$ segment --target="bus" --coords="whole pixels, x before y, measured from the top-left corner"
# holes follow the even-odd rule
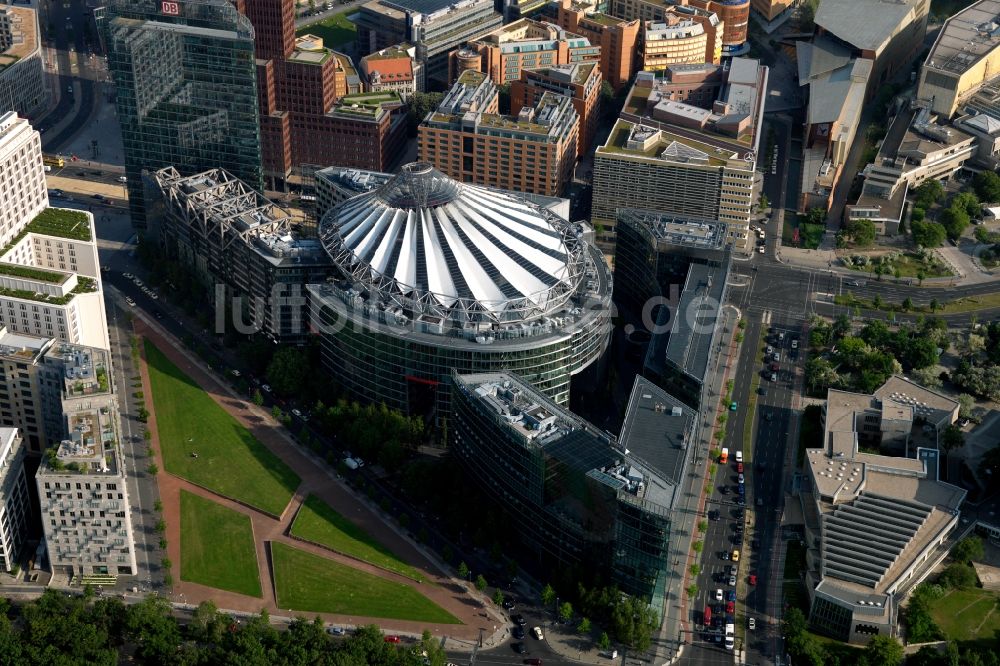
[[[61,168],[65,167],[65,161],[62,157],[47,155],[43,155],[43,165]]]

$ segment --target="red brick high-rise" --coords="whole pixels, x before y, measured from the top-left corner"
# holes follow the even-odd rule
[[[342,150],[344,134],[351,133],[340,114],[335,113],[337,102],[347,94],[362,92],[362,82],[350,58],[323,46],[322,40],[305,36],[296,39],[294,5],[290,0],[235,0],[236,7],[249,18],[254,28],[264,177],[272,187],[305,164],[324,166],[349,166],[387,172],[392,166],[386,159],[387,150],[362,152]],[[404,131],[405,122],[392,122],[392,131],[379,130],[376,137],[391,136],[394,140],[396,131]],[[401,108],[392,113],[399,115],[403,112]]]

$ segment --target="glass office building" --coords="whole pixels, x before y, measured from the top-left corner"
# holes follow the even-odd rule
[[[179,0],[168,2],[148,0],[111,0],[102,15],[101,28],[107,52],[109,70],[116,89],[116,103],[124,146],[128,193],[133,225],[140,229],[146,228],[144,171],[150,173],[171,165],[185,176],[221,166],[257,191],[263,190],[253,31],[250,21],[226,0]]]
[[[696,413],[643,378],[637,376],[620,438],[615,437],[557,405],[513,373],[454,375],[453,426],[449,431],[450,446],[472,479],[512,516],[524,542],[530,544],[542,568],[572,572],[587,580],[603,580],[663,611],[668,588],[683,579],[683,559],[672,564],[669,555],[679,489],[693,454],[690,445],[697,433]]]

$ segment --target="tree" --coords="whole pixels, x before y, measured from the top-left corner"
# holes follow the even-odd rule
[[[913,220],[911,224],[911,234],[914,242],[921,247],[930,248],[940,247],[944,242],[947,236],[947,232],[944,226],[935,222]]]
[[[252,397],[252,401],[254,405],[258,406],[262,406],[264,402],[263,395],[259,389],[254,391],[254,393]]]
[[[952,548],[951,555],[955,561],[964,563],[977,560],[981,560],[984,556],[984,547],[982,539],[974,534],[961,540]]]
[[[611,643],[610,638],[607,632],[602,632],[600,636],[598,641],[598,645],[600,649],[606,651],[610,649]]]
[[[562,603],[559,607],[559,616],[563,622],[569,622],[573,615],[573,608],[571,603],[567,601]]]
[[[970,418],[975,404],[974,397],[966,393],[962,393],[957,396],[957,400],[959,403],[959,416],[962,418]]]
[[[137,644],[136,655],[141,662],[153,664],[172,664],[181,641],[179,628],[171,613],[172,609],[168,601],[160,596],[150,595],[139,603],[128,607],[125,619],[125,629],[124,634],[127,640]]]
[[[497,588],[493,596],[493,601],[497,607],[502,606],[505,598],[504,594],[500,588]]]
[[[932,299],[929,303],[929,309],[932,311],[930,312],[934,312],[938,309],[939,305],[937,299]]]
[[[950,588],[960,590],[972,588],[977,584],[977,577],[974,569],[970,566],[961,562],[953,562],[944,569],[938,580],[940,584]]]
[[[977,196],[972,192],[958,192],[952,199],[949,207],[963,210],[970,218],[974,218],[978,216],[981,210],[981,206]]]
[[[805,377],[806,383],[812,392],[823,390],[839,383],[839,377],[829,360],[819,356],[812,356],[807,360],[805,370]]]
[[[987,203],[996,203],[1000,202],[1000,175],[993,171],[984,171],[975,175],[973,179],[973,188],[980,201]]]
[[[457,568],[457,572],[460,578],[465,579],[469,577],[470,570],[466,563],[463,561],[459,563]]]
[[[541,592],[541,599],[543,606],[549,606],[554,604],[557,597],[555,591],[550,584],[546,584]]]
[[[956,448],[963,446],[965,441],[964,436],[960,428],[953,424],[946,427],[941,436],[941,443],[945,451],[950,451]]]
[[[845,225],[842,233],[853,242],[856,247],[862,248],[869,247],[874,243],[876,236],[876,228],[874,222],[868,219],[858,219],[856,220],[849,220]]]
[[[913,308],[913,303],[911,297],[906,297],[901,305],[902,309],[907,312]]]
[[[810,224],[819,225],[825,225],[827,214],[826,208],[821,207],[813,207],[806,214],[806,222]]]
[[[592,629],[591,622],[587,617],[583,617],[577,627],[577,632],[584,635],[589,634]]]
[[[928,388],[940,388],[942,385],[939,368],[936,366],[925,367],[927,368],[914,369],[911,374],[917,383]]]
[[[766,194],[761,193],[758,203],[758,208],[761,210],[765,210],[770,208],[770,201]]]
[[[697,541],[692,544],[692,548],[695,552],[700,553],[703,551],[704,546],[704,542],[700,541]]]
[[[698,531],[703,533],[707,531],[708,527],[708,521],[701,519],[697,524]],[[700,549],[695,549],[699,551],[700,553]],[[701,543],[700,541],[695,543]]]
[[[881,666],[898,666],[903,663],[904,655],[904,649],[901,643],[891,636],[883,635],[876,635],[870,640],[864,652],[869,664],[877,664]]]
[[[482,574],[478,574],[475,580],[475,586],[477,590],[481,592],[485,590],[488,584],[485,578]]]
[[[941,212],[939,216],[939,222],[945,229],[949,238],[954,239],[958,239],[969,225],[970,221],[969,215],[961,208],[951,207]]]
[[[267,369],[266,375],[273,390],[282,395],[293,395],[299,392],[306,381],[310,372],[310,365],[306,354],[298,348],[291,346],[282,346],[274,355]]]
[[[932,205],[936,203],[942,199],[944,195],[944,188],[940,181],[933,179],[926,180],[913,190],[915,205],[926,210],[930,209]]]
[[[408,116],[409,132],[410,136],[416,136],[418,127],[428,114],[439,106],[445,94],[439,92],[415,92],[410,99],[409,105]]]

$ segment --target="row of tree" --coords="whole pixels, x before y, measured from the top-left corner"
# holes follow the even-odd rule
[[[4,603],[0,617],[0,662],[13,666],[111,666],[128,661],[159,666],[192,666],[225,664],[252,666],[444,666],[447,658],[428,631],[417,645],[402,646],[385,642],[382,632],[375,626],[361,627],[345,639],[334,639],[326,633],[321,620],[295,619],[285,632],[271,627],[266,613],[240,621],[218,611],[211,602],[202,602],[186,625],[173,616],[171,606],[161,597],[151,596],[139,603],[127,606],[118,598],[96,598],[89,592],[80,598],[48,590],[39,599],[17,606]]]

